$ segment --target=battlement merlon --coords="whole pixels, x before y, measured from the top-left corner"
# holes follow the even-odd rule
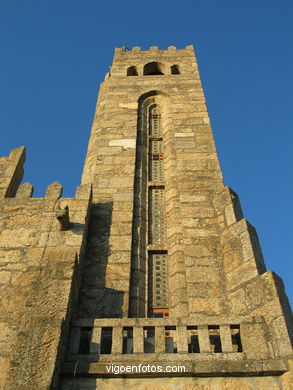
[[[181,75],[188,74],[197,68],[197,64],[194,52],[193,46],[189,45],[182,49],[178,49],[174,46],[169,46],[167,50],[160,50],[157,46],[153,46],[148,50],[141,50],[139,46],[134,47],[130,50],[124,47],[122,48],[115,48],[113,63],[113,65],[110,69],[109,75],[112,77],[131,76],[142,76],[148,74],[145,70],[145,65],[155,62],[159,64],[161,74],[166,76],[171,75]]]
[[[169,46],[166,50],[162,49],[161,48],[160,50],[158,46],[151,46],[149,50],[141,50],[140,46],[135,46],[131,49],[126,48],[125,46],[121,48],[115,48],[115,56],[120,54],[127,55],[135,55],[139,54],[143,55],[152,54],[152,53],[169,55],[173,56],[177,54],[178,55],[182,56],[183,55],[190,55],[194,56],[194,50],[193,45],[188,45],[183,49],[179,49],[174,46]]]
[[[24,172],[23,168],[26,158],[25,145],[20,147],[16,148],[11,151],[9,157],[0,157],[0,199],[14,197],[23,177]]]

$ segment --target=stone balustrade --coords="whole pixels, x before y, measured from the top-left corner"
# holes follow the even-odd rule
[[[107,370],[114,365],[132,366],[136,364],[169,366],[174,364],[184,366],[185,372],[201,375],[219,375],[219,373],[232,374],[237,371],[251,376],[261,372],[278,374],[286,371],[286,366],[284,361],[273,356],[268,346],[269,336],[266,332],[266,325],[262,316],[253,317],[245,316],[230,317],[220,316],[203,316],[192,318],[121,318],[96,319],[86,318],[76,320],[72,325],[68,353],[62,368],[62,375],[71,377],[73,375],[113,375]]]
[[[158,353],[160,354],[171,353],[200,353],[233,353],[242,352],[242,348],[239,321],[227,323],[227,319],[222,322],[212,322],[208,323],[202,320],[189,318],[184,319],[130,318],[114,319],[81,319],[77,320],[72,328],[70,343],[70,349],[68,358],[79,355],[90,355],[93,359],[99,355],[136,354]]]

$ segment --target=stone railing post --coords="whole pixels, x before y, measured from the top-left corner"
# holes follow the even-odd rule
[[[139,327],[135,326],[133,328],[133,353],[144,353],[144,330],[142,326]]]
[[[177,349],[178,353],[187,353],[188,351],[187,335],[187,331],[186,326],[178,326],[177,329]]]
[[[233,352],[232,340],[231,335],[231,330],[229,325],[220,325],[220,335],[222,350],[222,352],[226,353],[227,352]]]
[[[114,328],[113,326],[112,339],[112,349],[111,353],[114,354],[120,354],[122,353],[123,341],[123,336],[122,332],[123,328],[120,326],[115,326]]]
[[[99,354],[100,350],[101,334],[101,327],[94,327],[92,333],[92,337],[90,345],[90,354]]]
[[[156,326],[155,329],[155,353],[165,353],[165,327],[161,326]]]
[[[211,350],[209,334],[208,326],[206,325],[199,325],[198,328],[198,337],[199,341],[200,353],[209,352],[211,352]]]

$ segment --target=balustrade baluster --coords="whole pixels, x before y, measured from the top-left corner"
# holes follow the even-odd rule
[[[233,352],[232,340],[231,336],[231,332],[230,325],[220,325],[220,335],[222,350],[222,352]]]
[[[92,333],[92,337],[90,345],[90,354],[99,354],[100,350],[101,336],[101,327],[94,327]]]
[[[209,335],[208,326],[206,325],[199,325],[198,328],[198,335],[199,341],[200,353],[209,352],[211,352],[210,340]]]
[[[144,351],[144,330],[142,326],[140,327],[133,326],[133,352],[136,353],[143,353]]]
[[[122,353],[123,340],[123,336],[122,332],[123,328],[120,326],[115,326],[114,328],[113,326],[112,341],[112,352],[113,354]]]

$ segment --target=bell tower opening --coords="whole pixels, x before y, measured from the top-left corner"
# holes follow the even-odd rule
[[[146,64],[143,69],[143,74],[146,75],[164,75],[164,67],[162,63],[158,62],[151,62],[147,64]]]

